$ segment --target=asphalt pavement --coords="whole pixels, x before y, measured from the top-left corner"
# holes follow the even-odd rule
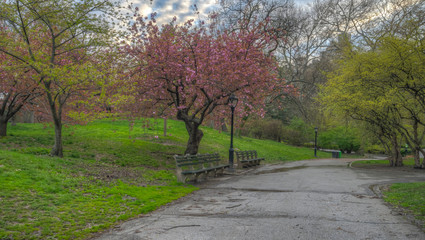
[[[200,184],[200,190],[147,215],[124,223],[98,236],[97,240],[111,240],[168,239],[172,240],[187,239],[295,239],[381,239],[385,240],[414,239],[425,240],[425,233],[408,218],[393,210],[377,194],[375,190],[381,185],[397,182],[408,182],[425,181],[425,172],[378,169],[354,169],[347,166],[350,160],[336,159],[292,162],[279,165],[265,165],[246,172],[224,175],[218,178],[211,178]]]

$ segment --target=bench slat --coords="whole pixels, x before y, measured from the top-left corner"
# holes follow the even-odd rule
[[[213,153],[211,154],[207,154],[187,155],[181,156],[175,155],[174,158],[176,162],[177,169],[177,173],[179,181],[185,182],[186,178],[185,176],[190,175],[195,175],[195,182],[198,176],[202,174],[208,175],[208,173],[213,172],[216,176],[218,169],[222,171],[230,165],[219,165],[222,159],[218,153]]]

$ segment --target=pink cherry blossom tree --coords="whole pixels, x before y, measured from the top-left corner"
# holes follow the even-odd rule
[[[16,63],[14,59],[0,52],[0,136],[7,136],[7,122],[13,117],[26,105],[41,96],[42,92],[37,83],[32,80],[32,71],[26,67]]]
[[[267,21],[259,24],[249,26],[238,31],[221,31],[212,24],[208,26],[201,23],[194,25],[194,21],[189,21],[182,25],[176,25],[176,18],[170,23],[159,27],[153,18],[149,22],[147,18],[138,17],[136,22],[132,27],[132,35],[126,48],[126,52],[136,63],[136,67],[133,69],[131,79],[134,83],[135,98],[139,107],[163,116],[174,116],[185,123],[189,136],[185,154],[196,154],[204,133],[198,128],[208,118],[228,118],[230,110],[228,103],[231,94],[236,94],[240,102],[235,113],[241,118],[253,113],[264,115],[264,105],[275,91],[288,88],[283,79],[279,79],[277,75],[277,64],[272,54],[269,50],[274,48],[275,41],[272,28]]]

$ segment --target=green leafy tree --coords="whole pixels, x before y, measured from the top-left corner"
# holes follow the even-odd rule
[[[403,38],[392,37],[383,39],[382,43],[377,61],[385,61],[385,65],[383,65],[379,68],[375,69],[380,75],[385,76],[389,80],[385,83],[392,89],[393,97],[398,100],[393,105],[394,116],[398,119],[396,128],[404,135],[407,141],[412,148],[415,156],[415,167],[425,167],[425,163],[420,164],[419,152],[424,153],[422,146],[425,136],[425,84],[424,80],[425,72],[425,41],[422,33],[422,39],[417,36],[413,35]]]
[[[32,79],[43,88],[53,121],[55,129],[55,144],[50,155],[63,157],[62,130],[62,120],[64,109],[68,102],[76,98],[87,97],[89,90],[96,80],[95,75],[96,69],[93,62],[94,56],[100,49],[106,46],[113,40],[114,32],[107,16],[119,15],[116,10],[120,1],[96,0],[83,0],[79,1],[69,0],[5,0],[0,2],[0,20],[5,24],[0,33],[0,52],[13,58],[31,69],[34,73]],[[10,41],[10,31],[17,41]],[[22,49],[26,51],[16,51]]]
[[[375,70],[380,66],[385,66],[385,62],[378,60],[380,54],[375,51],[367,51],[356,50],[349,44],[344,53],[344,58],[339,61],[339,68],[329,75],[329,79],[328,83],[323,89],[321,101],[326,105],[327,109],[337,114],[350,117],[357,120],[365,121],[376,127],[378,135],[385,143],[389,143],[392,147],[392,153],[393,159],[389,162],[393,166],[402,166],[402,160],[399,148],[399,135],[394,126],[398,124],[393,111],[397,102],[393,95],[394,90],[384,83],[388,80]]]
[[[401,137],[406,138],[413,147],[416,153],[416,167],[420,166],[418,154],[424,139],[424,116],[425,106],[424,102],[425,90],[425,85],[423,78],[425,71],[425,57],[424,40],[415,33],[404,37],[391,36],[381,38],[377,49],[366,51],[356,50],[352,47],[347,49],[342,60],[339,64],[339,69],[329,75],[329,82],[323,89],[322,101],[327,105],[328,110],[336,110],[339,114],[347,115],[354,119],[365,121],[374,126],[375,131],[384,142],[390,143],[393,157],[391,162],[392,166],[402,166],[400,151]]]

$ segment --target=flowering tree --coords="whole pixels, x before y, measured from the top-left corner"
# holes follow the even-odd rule
[[[131,43],[126,48],[129,55],[138,63],[133,72],[132,79],[135,83],[136,97],[139,105],[163,115],[173,115],[185,123],[189,136],[185,154],[196,154],[204,133],[198,127],[209,117],[222,118],[229,115],[228,99],[231,94],[236,94],[240,100],[236,112],[241,118],[251,113],[264,114],[264,105],[268,96],[278,89],[287,87],[282,79],[278,79],[276,70],[277,66],[273,56],[268,50],[273,48],[273,36],[267,21],[256,25],[252,25],[239,31],[218,31],[212,24],[209,28],[204,25],[192,26],[193,21],[189,21],[182,25],[176,25],[175,19],[169,24],[158,27],[154,19],[146,23],[146,18],[139,17],[133,26]]]
[[[41,90],[35,82],[31,78],[31,70],[15,62],[14,59],[4,54],[0,53],[0,136],[6,136],[7,132],[7,122],[25,105],[41,95]]]

